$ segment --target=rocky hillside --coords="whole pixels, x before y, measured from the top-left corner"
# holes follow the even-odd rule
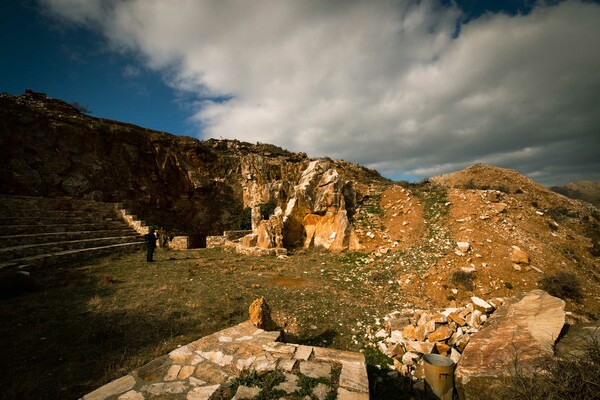
[[[121,202],[147,222],[174,230],[202,235],[221,234],[223,230],[234,226],[244,208],[268,203],[281,207],[281,216],[298,224],[298,240],[313,243],[336,239],[337,225],[354,235],[362,252],[349,254],[357,279],[386,291],[401,304],[426,308],[445,307],[452,299],[460,302],[474,295],[485,297],[504,297],[536,288],[559,272],[568,272],[579,286],[566,308],[583,318],[600,318],[600,211],[590,203],[571,199],[544,188],[515,171],[483,165],[478,165],[419,184],[393,183],[384,179],[376,172],[347,162],[327,160],[313,162],[304,154],[292,153],[272,145],[220,140],[201,141],[85,115],[67,103],[30,92],[22,96],[0,95],[0,193],[57,197],[58,196]],[[350,226],[338,215],[340,210],[350,218]],[[352,190],[344,190],[348,181],[353,181]]]
[[[583,200],[591,203],[600,208],[600,182],[582,181],[578,181],[559,186],[554,186],[550,188],[553,191],[561,194],[570,198]]]
[[[570,199],[546,189],[515,171],[483,165],[475,165],[464,170],[436,177],[419,184],[372,184],[370,197],[357,209],[355,227],[359,239],[365,247],[365,255],[356,258],[357,276],[362,280],[386,288],[400,305],[425,309],[445,308],[452,301],[462,304],[472,296],[508,298],[520,292],[536,289],[560,272],[569,273],[568,277],[549,286],[573,285],[580,292],[567,299],[567,310],[583,319],[600,317],[600,212],[592,204]]]
[[[253,144],[232,140],[213,140],[203,141],[142,128],[134,125],[93,117],[80,113],[76,107],[59,100],[49,98],[43,94],[29,91],[22,96],[0,95],[0,193],[52,197],[63,196],[112,202],[122,202],[130,211],[151,224],[165,227],[169,230],[202,236],[221,233],[225,229],[234,227],[241,212],[245,208],[271,202],[284,207],[295,185],[311,160],[304,154],[292,153],[270,144]],[[331,161],[344,180],[354,180],[360,197],[360,182],[384,181],[377,172],[344,161]]]

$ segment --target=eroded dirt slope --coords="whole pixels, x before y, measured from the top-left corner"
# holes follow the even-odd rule
[[[600,235],[598,210],[588,203],[569,199],[548,190],[514,171],[479,165],[456,173],[434,178],[430,182],[419,185],[371,185],[369,194],[359,206],[356,218],[357,232],[365,248],[365,255],[356,262],[372,280],[377,278],[393,292],[399,290],[405,306],[432,308],[446,307],[453,299],[460,303],[475,295],[486,298],[510,296],[521,291],[537,288],[541,279],[559,272],[573,273],[581,283],[581,298],[577,301],[567,299],[567,309],[580,319],[600,318],[600,261],[597,249]],[[517,248],[526,253],[530,262],[516,261]],[[459,250],[458,242],[468,243],[468,249],[463,251]]]

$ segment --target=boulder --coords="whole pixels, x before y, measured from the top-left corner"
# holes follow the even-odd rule
[[[472,298],[471,296],[471,301],[476,309],[485,313],[486,313],[490,312],[494,310],[494,307],[490,304],[484,300],[478,297],[474,296]]]
[[[497,310],[486,322],[485,328],[471,336],[470,342],[463,352],[455,374],[456,385],[461,399],[474,398],[492,386],[501,382],[501,378],[506,376],[516,364],[524,373],[532,369],[537,361],[544,357],[553,355],[553,345],[565,322],[564,301],[538,289],[515,297]]]
[[[592,322],[585,322],[567,326],[566,333],[565,333],[556,344],[556,355],[560,357],[580,357],[584,355],[594,343],[600,343],[600,321],[596,321]]]
[[[262,297],[257,299],[250,305],[249,310],[249,315],[251,321],[257,328],[267,330],[267,331],[276,329],[276,325],[273,321],[271,317],[271,310],[264,297]]]
[[[428,342],[414,341],[408,341],[405,343],[406,349],[407,351],[422,354],[430,354],[433,350],[435,343]]]

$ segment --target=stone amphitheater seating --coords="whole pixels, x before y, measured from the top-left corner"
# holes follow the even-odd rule
[[[118,215],[118,204],[62,198],[52,198],[0,195],[0,270],[28,266],[35,267],[70,263],[98,256],[142,249],[144,245],[143,238]]]

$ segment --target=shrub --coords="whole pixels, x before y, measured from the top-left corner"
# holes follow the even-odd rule
[[[562,271],[555,274],[546,276],[539,281],[540,287],[551,295],[564,299],[571,299],[576,301],[580,301],[582,297],[581,288],[581,283],[578,277],[572,273]]]
[[[584,400],[598,399],[598,376],[600,376],[600,346],[597,340],[593,339],[588,342],[585,352],[582,356],[571,356],[564,358],[551,357],[541,360],[537,369],[530,373],[525,372],[516,361],[513,368],[508,369],[509,376],[499,385],[489,391],[481,394],[481,399],[486,399],[543,400],[576,399]]]
[[[91,114],[92,112],[92,110],[87,106],[76,101],[75,101],[71,103],[70,104],[79,112],[85,114]]]
[[[504,285],[507,289],[513,289],[513,286],[511,282],[505,282]]]
[[[451,281],[456,285],[460,285],[464,288],[469,291],[472,291],[474,286],[473,285],[473,274],[468,272],[460,271],[456,271],[452,273]]]

